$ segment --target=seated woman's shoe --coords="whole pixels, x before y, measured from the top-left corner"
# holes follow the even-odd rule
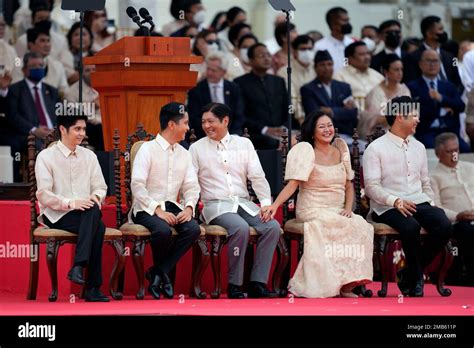
[[[352,292],[353,291],[348,292],[344,292],[341,288],[340,292],[340,296],[344,298],[357,298],[360,297]]]

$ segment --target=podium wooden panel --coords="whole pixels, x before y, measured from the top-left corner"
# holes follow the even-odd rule
[[[118,128],[121,140],[120,149],[125,150],[127,136],[135,131],[137,123],[141,121],[148,132],[155,134],[159,131],[159,113],[162,106],[167,103],[173,101],[184,103],[188,90],[195,86],[197,82],[197,72],[189,71],[190,64],[198,64],[202,62],[202,57],[191,55],[190,38],[134,37],[125,37],[102,50],[92,57],[84,58],[84,64],[96,64],[96,72],[91,74],[91,81],[93,88],[99,92],[105,151],[111,151],[113,147],[113,135],[114,129]]]

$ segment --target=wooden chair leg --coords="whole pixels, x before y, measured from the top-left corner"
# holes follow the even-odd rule
[[[387,273],[388,271],[387,266],[385,260],[385,255],[387,248],[387,236],[380,236],[376,238],[375,243],[375,247],[378,253],[379,261],[380,265],[381,279],[381,284],[382,282],[381,289],[377,292],[378,297],[386,297],[387,293],[388,281],[388,277]]]
[[[27,296],[27,300],[36,300],[38,283],[39,267],[40,247],[39,243],[35,242],[33,242],[33,248],[35,248],[37,256],[37,258],[34,262],[30,257],[30,266],[29,283]]]
[[[143,299],[145,294],[144,275],[144,250],[146,243],[144,240],[139,239],[132,242],[135,244],[133,245],[132,258],[135,270],[137,276],[138,286],[139,288],[136,295],[136,299]]]
[[[303,234],[298,240],[298,263],[301,259],[304,251],[304,239]]]
[[[273,289],[279,297],[286,297],[288,292],[286,288],[282,286],[282,281],[283,273],[288,265],[289,255],[288,250],[284,236],[280,236],[280,238],[277,247],[277,261],[273,275],[273,279],[272,281],[273,285]]]
[[[214,279],[214,290],[211,294],[211,298],[216,299],[220,297],[221,291],[221,253],[223,248],[223,244],[224,244],[220,236],[215,236],[212,241],[211,261],[211,265],[213,273]]]
[[[123,297],[123,293],[118,291],[118,279],[120,274],[121,274],[125,264],[126,258],[124,253],[123,242],[120,240],[114,240],[109,244],[114,248],[115,254],[115,259],[112,271],[110,277],[109,285],[110,289],[110,293],[113,299],[117,300],[121,300]]]
[[[204,299],[208,296],[205,292],[201,291],[201,286],[202,278],[210,260],[210,256],[206,241],[206,236],[201,236],[193,246],[193,262],[192,266],[193,270],[192,277],[192,281],[190,295],[199,299]]]
[[[289,282],[291,269],[292,252],[291,247],[292,249],[292,238],[287,235],[283,237],[287,246],[288,260],[287,264],[282,274],[282,288],[285,289],[287,288]]]
[[[123,294],[124,290],[125,276],[125,268],[124,266],[119,274],[118,279],[117,292],[119,292]],[[127,252],[125,241],[122,241],[122,247],[124,251],[125,261],[127,256],[130,254]]]
[[[449,288],[444,288],[444,280],[448,271],[452,264],[454,259],[452,247],[450,240],[445,247],[442,252],[442,260],[439,272],[436,287],[437,285],[437,290],[441,296],[446,296],[444,297],[451,296],[452,292]]]
[[[54,302],[57,300],[58,292],[57,265],[57,261],[58,253],[60,242],[55,240],[49,240],[47,243],[47,263],[51,281],[52,291],[48,299],[50,302]]]

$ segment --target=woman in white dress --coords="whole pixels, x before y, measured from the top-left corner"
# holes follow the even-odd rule
[[[387,54],[382,64],[382,72],[386,79],[372,89],[367,96],[365,100],[365,107],[364,112],[361,113],[358,127],[360,139],[365,139],[367,135],[371,134],[375,129],[377,125],[381,125],[383,129],[388,130],[388,125],[385,116],[385,108],[389,100],[401,96],[412,96],[407,86],[401,82],[403,78],[403,64],[399,56],[395,54]]]
[[[358,297],[351,291],[357,286],[370,283],[372,279],[373,227],[360,216],[351,213],[354,197],[354,189],[351,181],[354,176],[350,162],[350,154],[346,143],[341,138],[334,139],[335,131],[331,117],[320,111],[316,111],[308,116],[302,126],[302,141],[293,147],[288,154],[285,179],[289,182],[272,205],[261,208],[265,220],[274,216],[279,206],[293,195],[299,186],[299,190],[296,208],[296,219],[300,222],[304,222],[304,253],[289,284],[289,291],[298,297],[323,298],[339,295],[343,297]]]

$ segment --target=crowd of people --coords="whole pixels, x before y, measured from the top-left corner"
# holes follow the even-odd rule
[[[272,297],[266,286],[272,258],[281,230],[274,218],[277,208],[299,189],[296,216],[304,225],[305,244],[303,257],[288,287],[294,295],[308,297],[355,296],[353,289],[372,280],[373,226],[352,211],[354,196],[350,158],[353,130],[357,129],[363,142],[379,125],[388,132],[368,146],[363,157],[365,191],[371,202],[370,219],[392,226],[400,233],[407,266],[398,273],[400,291],[409,296],[423,296],[423,270],[454,234],[461,246],[471,285],[473,280],[474,186],[471,164],[459,160],[459,152],[470,152],[474,143],[474,43],[449,41],[440,17],[427,15],[421,22],[421,38],[403,38],[401,22],[391,19],[362,28],[360,37],[354,34],[348,11],[341,7],[330,8],[325,19],[331,33],[325,37],[317,31],[298,33],[297,24],[291,24],[289,42],[284,17],[276,18],[273,39],[264,41],[253,32],[245,11],[237,6],[217,15],[209,27],[205,28],[205,6],[200,0],[172,0],[170,11],[175,19],[154,36],[190,37],[192,54],[204,57],[204,63],[190,66],[198,74],[197,86],[189,91],[186,105],[171,102],[158,111],[161,130],[156,139],[145,144],[137,154],[132,175],[133,206],[128,220],[146,226],[152,233],[151,243],[154,264],[149,273],[149,292],[156,298],[174,296],[168,273],[200,234],[194,209],[199,198],[204,202],[202,221],[226,227],[229,235],[229,298],[242,298],[243,264],[250,225],[260,234],[252,276],[249,297]],[[78,102],[78,62],[114,42],[115,36],[107,26],[106,11],[86,12],[83,51],[79,47],[79,24],[74,22],[65,36],[52,18],[54,0],[31,0],[28,8],[21,8],[9,21],[19,35],[14,46],[4,39],[8,28],[5,18],[0,17],[0,127],[0,145],[10,146],[12,155],[25,152],[27,135],[34,134],[40,149],[42,141],[57,127],[62,140],[39,155],[36,169],[42,222],[49,227],[71,229],[80,235],[74,266],[67,277],[83,284],[83,267],[89,267],[89,291],[86,300],[107,301],[101,290],[100,254],[91,251],[102,242],[104,230],[98,209],[105,195],[105,184],[94,156],[86,149],[77,147],[86,133],[96,151],[103,150],[99,97],[89,81],[95,66],[84,66],[83,101],[96,104],[92,115],[70,118],[56,113],[55,104],[64,100]],[[270,188],[255,150],[279,149],[288,124],[289,104],[292,108],[293,147],[288,155],[286,174],[288,183],[272,205]],[[357,260],[327,256],[328,244],[361,246],[364,251]],[[440,163],[433,173],[428,173],[426,148],[434,148]],[[186,132],[194,128],[198,141],[186,149]],[[251,202],[246,179],[250,180],[262,207]],[[288,50],[294,73],[289,87],[287,83]],[[428,231],[428,242],[421,246],[420,227]],[[171,248],[171,226],[180,234]],[[15,161],[15,180],[21,181],[19,163]],[[240,136],[247,127],[251,141]],[[292,101],[288,100],[287,88],[291,88]],[[68,180],[76,182],[74,192]],[[168,175],[156,175],[165,169]],[[181,192],[183,201],[175,201]]]

